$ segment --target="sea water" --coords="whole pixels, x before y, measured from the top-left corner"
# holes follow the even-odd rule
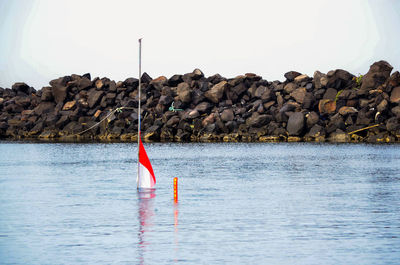
[[[259,143],[209,144],[145,144],[157,178],[156,190],[150,193],[137,193],[136,186],[137,145],[132,143],[97,144],[34,143],[1,142],[0,147],[0,264],[285,264],[400,264],[400,145],[328,144],[263,144]],[[178,204],[173,201],[173,177],[178,177]]]

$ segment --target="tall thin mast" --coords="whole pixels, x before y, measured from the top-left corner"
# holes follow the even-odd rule
[[[138,93],[138,99],[139,97],[138,104],[138,144],[138,166],[137,164],[138,172],[138,178],[139,176],[139,158],[140,156],[139,152],[140,148],[140,140],[141,134],[140,136],[141,124],[141,41],[142,39],[140,37],[139,42],[139,74]],[[136,184],[139,185],[139,182]]]

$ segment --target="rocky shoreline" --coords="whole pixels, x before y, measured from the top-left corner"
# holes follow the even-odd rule
[[[286,73],[284,82],[276,81],[270,82],[255,74],[251,73],[228,79],[217,74],[206,78],[199,69],[183,75],[174,75],[169,79],[163,76],[153,79],[145,72],[141,78],[142,84],[142,136],[145,141],[178,142],[296,142],[302,141],[313,142],[400,142],[400,73],[397,71],[391,74],[393,67],[385,61],[374,62],[366,75],[356,76],[342,69],[330,71],[326,74],[316,71],[312,77],[293,71]],[[107,78],[91,78],[90,74],[66,76],[50,81],[50,85],[37,91],[25,83],[15,83],[11,89],[0,88],[0,139],[36,140],[64,140],[137,141],[138,78],[129,78],[124,81],[115,82]]]

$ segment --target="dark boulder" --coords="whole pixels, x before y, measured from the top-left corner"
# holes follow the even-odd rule
[[[291,93],[297,88],[297,84],[293,83],[289,83],[284,86],[284,91],[286,94],[290,94]]]
[[[301,73],[294,71],[290,71],[286,73],[285,72],[284,77],[290,82],[294,81],[294,80],[296,77],[301,75]]]
[[[32,90],[27,84],[22,82],[19,82],[12,85],[12,90],[16,92],[16,93],[21,92],[27,95],[29,95],[32,91]]]
[[[92,81],[88,78],[84,76],[79,80],[78,85],[79,90],[85,90],[91,87],[92,85]]]
[[[337,69],[337,70],[330,71],[327,73],[327,77],[328,81],[326,86],[329,87],[337,89],[342,89],[351,86],[353,79],[354,75],[346,71],[341,69]]]
[[[290,135],[295,136],[299,136],[303,133],[305,125],[305,121],[304,114],[300,112],[296,112],[291,115],[290,115],[289,119],[287,123],[287,128],[286,128],[289,134]]]
[[[41,100],[44,101],[52,101],[54,99],[52,89],[52,87],[43,87],[41,91],[42,92],[41,96]]]
[[[226,85],[227,87],[227,83],[226,81],[222,81],[212,87],[211,89],[204,94],[207,99],[214,103],[218,103],[222,98],[225,91]]]
[[[328,81],[327,75],[322,73],[318,71],[315,71],[314,74],[313,83],[316,90],[323,88],[327,85]]]
[[[329,134],[335,132],[337,129],[344,130],[346,129],[345,123],[342,116],[338,113],[331,117],[331,118],[326,128],[326,132]]]
[[[93,108],[95,105],[99,103],[101,99],[104,94],[104,92],[102,91],[100,91],[93,89],[88,93],[88,99],[87,101],[89,108]]]
[[[125,81],[123,82],[123,86],[126,87],[133,87],[131,88],[136,89],[138,86],[139,80],[137,78],[133,78],[132,77],[125,79]]]
[[[317,137],[325,135],[325,129],[321,126],[317,124],[315,124],[310,130],[307,134],[307,136],[314,137],[314,138]]]
[[[68,87],[59,85],[56,85],[52,87],[52,92],[54,99],[56,103],[64,103],[65,99],[66,101],[68,91]]]
[[[391,110],[391,111],[396,117],[400,118],[400,106],[395,106],[397,107],[393,107]]]
[[[71,76],[63,76],[65,77],[61,77],[57,79],[51,80],[49,83],[52,87],[57,86],[67,86],[68,82],[73,81]]]
[[[227,109],[223,110],[223,111],[220,116],[222,121],[224,122],[233,121],[234,117],[234,113],[233,113],[232,109]]]
[[[263,126],[267,124],[273,119],[271,115],[263,114],[259,114],[258,112],[254,112],[246,121],[246,125],[250,127],[256,127],[258,128]]]
[[[177,75],[173,75],[169,80],[168,78],[168,85],[171,87],[175,87],[182,82],[183,82],[182,75],[175,74]]]
[[[164,95],[159,98],[159,102],[158,103],[164,106],[170,106],[173,101],[173,98],[170,96],[169,95],[165,96]]]
[[[152,79],[145,71],[142,75],[141,80],[142,83],[149,84],[152,80]]]
[[[396,104],[400,103],[400,86],[396,87],[392,90],[390,97],[390,102],[393,103],[398,103]]]
[[[55,104],[52,102],[42,102],[36,107],[34,109],[35,114],[40,116],[42,115],[53,111],[55,107]]]
[[[332,101],[335,101],[336,99],[336,95],[337,97],[338,91],[336,89],[332,88],[328,88],[325,93],[323,97],[323,99],[328,99]]]
[[[363,76],[362,81],[361,90],[369,90],[378,88],[380,85],[384,84],[389,77],[391,72],[393,68],[390,64],[385,61],[378,61],[371,65],[369,70],[367,74]]]
[[[393,117],[389,119],[388,119],[386,123],[386,129],[390,132],[395,132],[399,130],[400,128],[400,122],[398,117]]]
[[[290,96],[296,100],[299,104],[303,104],[305,97],[307,93],[306,89],[303,87],[299,87],[301,88],[298,88],[292,92],[291,91]]]
[[[29,107],[31,103],[31,99],[29,97],[23,96],[25,97],[18,96],[14,98],[15,102],[15,104],[20,106],[24,108],[25,108]]]
[[[189,85],[186,83],[180,83],[177,88],[177,95],[182,102],[184,103],[188,103],[191,101],[192,97],[192,92]]]
[[[315,112],[313,111],[307,114],[306,115],[306,120],[307,128],[311,128],[316,124],[317,124],[319,120],[319,115]]]

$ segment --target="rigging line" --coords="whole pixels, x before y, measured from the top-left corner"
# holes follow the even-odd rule
[[[350,135],[350,134],[354,134],[354,133],[369,129],[375,127],[379,126],[380,125],[382,124],[376,124],[371,126],[370,126],[360,129],[347,133]]]
[[[84,133],[94,128],[100,124],[109,117],[116,112],[122,112],[123,109],[135,109],[132,107],[126,107],[122,106],[124,107],[120,107],[113,110],[109,113],[102,119],[101,120],[90,127],[78,133],[72,135],[72,136],[76,136]]]

